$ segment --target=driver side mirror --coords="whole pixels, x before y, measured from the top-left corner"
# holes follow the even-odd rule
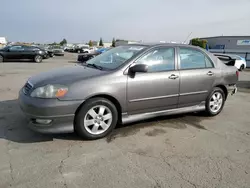
[[[129,72],[133,73],[140,72],[144,72],[144,73],[148,71],[148,65],[144,64],[137,64],[129,68]]]

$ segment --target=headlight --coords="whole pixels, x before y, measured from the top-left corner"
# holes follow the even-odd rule
[[[58,85],[45,85],[47,86],[37,88],[31,93],[31,97],[44,98],[59,98],[65,96],[66,92],[67,94],[68,88],[66,86]]]

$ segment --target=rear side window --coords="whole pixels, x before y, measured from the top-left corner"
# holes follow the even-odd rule
[[[214,67],[212,61],[208,58],[205,56],[206,68],[213,68]]]
[[[184,70],[187,69],[195,69],[210,68],[214,67],[213,64],[209,58],[207,57],[201,52],[197,50],[193,49],[184,48],[180,48],[179,52],[180,60],[180,69]]]
[[[165,47],[161,47],[153,50],[145,55],[135,63],[138,64],[144,64],[148,65],[148,72],[158,72],[167,71],[171,71],[175,69],[175,55],[174,48]]]

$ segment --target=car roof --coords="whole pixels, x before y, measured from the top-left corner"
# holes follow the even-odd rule
[[[138,46],[153,47],[162,46],[177,47],[188,47],[190,48],[203,49],[201,48],[200,47],[187,44],[173,43],[134,43],[132,44],[124,44],[127,45],[132,46],[136,46],[140,45]],[[121,46],[123,46],[122,44]]]

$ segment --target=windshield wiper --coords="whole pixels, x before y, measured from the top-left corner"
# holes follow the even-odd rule
[[[103,70],[103,67],[99,66],[95,64],[89,64],[85,62],[82,62],[84,63],[80,63],[84,66],[91,67],[96,69]]]
[[[103,70],[103,67],[99,66],[95,64],[90,64],[86,63],[86,66],[93,67],[100,70]]]

